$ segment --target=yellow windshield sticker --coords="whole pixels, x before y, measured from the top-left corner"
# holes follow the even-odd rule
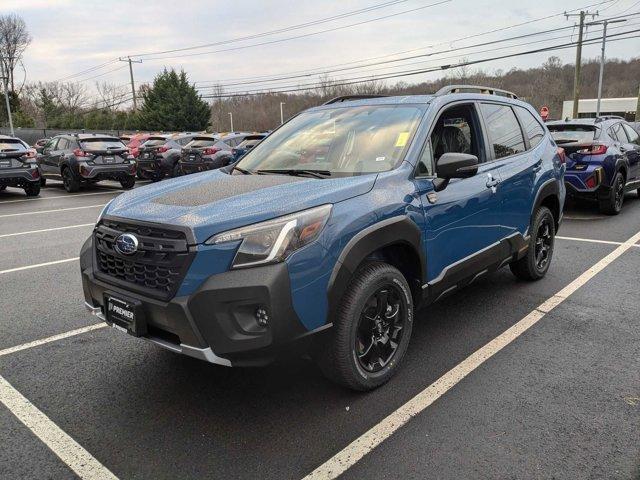
[[[403,147],[406,145],[409,138],[409,132],[400,132],[398,135],[395,145],[395,147]]]

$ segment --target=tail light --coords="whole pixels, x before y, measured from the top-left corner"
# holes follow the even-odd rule
[[[564,164],[566,163],[566,153],[564,149],[560,147],[558,147],[557,150],[557,154],[559,158],[561,163]]]
[[[210,148],[206,148],[203,152],[204,155],[212,155],[220,151],[221,149],[217,147],[208,147]]]
[[[30,172],[32,179],[37,179],[40,177],[40,173],[38,168],[33,168]]]
[[[37,153],[35,148],[31,148],[27,150],[26,157],[29,158],[35,158]]]
[[[585,155],[601,155],[606,154],[608,148],[606,145],[600,144],[594,144],[589,147],[584,149],[578,150],[577,153]]]
[[[80,148],[76,148],[73,152],[74,156],[79,157],[86,157],[87,155],[87,153],[81,149]]]
[[[157,151],[159,152],[157,153],[163,153],[168,151],[169,149],[170,148],[166,145],[163,145],[159,147]]]

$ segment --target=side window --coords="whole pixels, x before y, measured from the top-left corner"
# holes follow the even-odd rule
[[[623,124],[623,127],[629,139],[629,142],[638,145],[640,145],[640,135],[630,126],[626,124]]]
[[[614,140],[626,143],[627,139],[625,134],[622,130],[621,124],[616,124],[611,127],[610,128],[608,132],[610,137]]]
[[[69,143],[67,139],[61,138],[59,141],[57,146],[57,150],[64,150],[68,149],[68,147]]]
[[[475,107],[471,104],[467,105],[456,105],[446,109],[437,120],[430,138],[429,147],[422,152],[422,157],[429,154],[434,160],[429,167],[429,160],[425,159],[424,168],[430,168],[430,173],[433,174],[433,165],[437,165],[439,158],[446,153],[464,153],[474,155],[478,158],[479,162],[485,162],[485,152],[478,118]]]
[[[504,105],[481,103],[481,109],[485,122],[488,136],[496,158],[497,159],[524,152],[525,148],[524,140],[520,126],[511,107]]]
[[[421,154],[418,163],[416,177],[434,176],[434,169],[433,167],[434,163],[433,152],[432,148],[431,139],[427,139],[427,141]]]
[[[53,139],[48,140],[44,148],[47,149],[51,150],[55,150],[59,138],[51,138]]]
[[[516,107],[523,129],[529,140],[530,147],[533,148],[537,146],[542,140],[545,134],[545,130],[539,122],[530,111],[522,107]]]

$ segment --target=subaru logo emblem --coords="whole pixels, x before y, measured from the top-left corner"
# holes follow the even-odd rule
[[[129,233],[125,233],[118,236],[115,241],[114,248],[117,252],[123,255],[132,255],[137,252],[139,243],[137,237],[134,235]]]

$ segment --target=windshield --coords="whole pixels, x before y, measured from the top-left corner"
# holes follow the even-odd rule
[[[2,139],[0,142],[0,151],[18,150],[22,151],[27,150],[23,143],[19,140],[15,139]]]
[[[582,142],[589,142],[595,139],[596,130],[595,127],[586,125],[548,125],[548,127],[554,140],[559,143]]]
[[[296,117],[258,144],[239,162],[238,167],[247,171],[270,170],[322,170],[338,176],[345,176],[387,171],[395,167],[399,163],[418,124],[423,112],[420,108],[413,106],[390,106],[384,105],[340,108],[304,113]]]
[[[114,139],[101,139],[98,138],[94,139],[86,139],[80,141],[80,145],[83,150],[97,150],[120,149],[125,149],[126,147],[122,141]]]
[[[214,145],[218,142],[218,138],[208,137],[195,137],[192,141],[187,144],[186,147],[191,148],[200,148],[209,147]]]

